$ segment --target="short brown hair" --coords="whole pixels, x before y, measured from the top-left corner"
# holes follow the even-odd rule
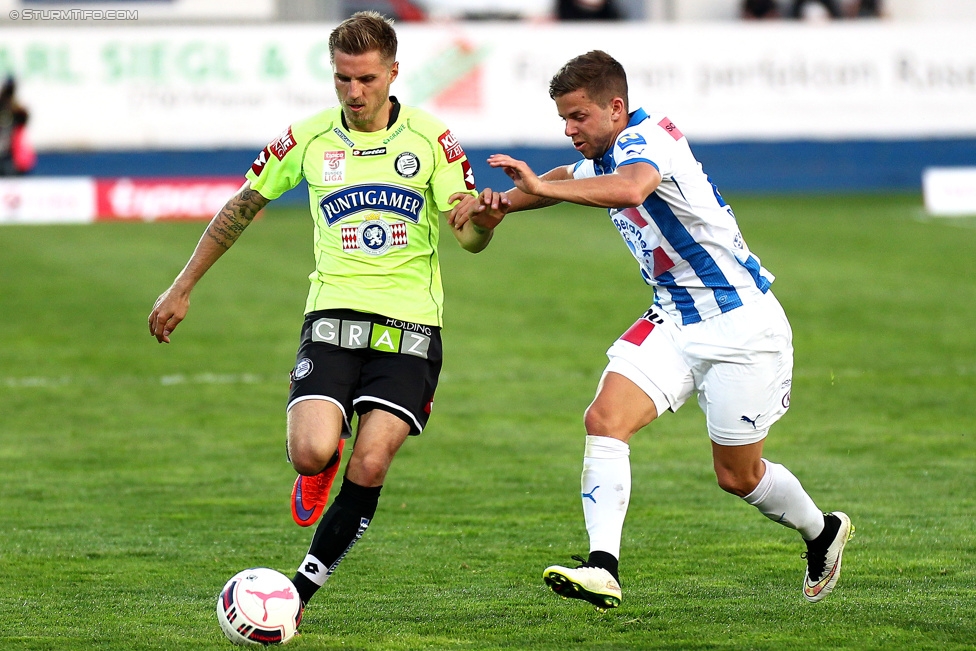
[[[358,55],[373,51],[378,51],[384,61],[392,62],[396,58],[397,48],[397,37],[393,25],[393,21],[374,11],[362,11],[354,14],[335,28],[331,33],[329,39],[330,59],[334,62],[335,54],[337,50],[347,54]]]
[[[625,71],[622,65],[607,53],[600,50],[595,50],[571,59],[550,80],[549,95],[553,99],[578,90],[585,90],[592,100],[602,107],[606,107],[614,97],[622,97],[626,106],[628,102],[628,85]]]

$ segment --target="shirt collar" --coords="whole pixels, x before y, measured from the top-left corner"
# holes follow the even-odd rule
[[[613,149],[616,143],[616,139],[607,151],[595,161],[605,170],[612,170],[615,166],[615,161],[613,157]],[[629,120],[626,128],[629,128],[642,122],[649,117],[642,107],[629,114]]]
[[[386,129],[390,130],[398,119],[401,107],[401,105],[396,97],[391,95],[389,98],[392,104],[390,112],[389,119]],[[344,112],[340,108],[341,123],[344,129],[348,132],[352,132],[347,123]]]
[[[627,125],[628,128],[636,125],[643,121],[649,117],[647,113],[642,108],[638,108],[638,109],[631,113],[629,121]]]

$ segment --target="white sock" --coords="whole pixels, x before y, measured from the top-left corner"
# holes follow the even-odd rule
[[[590,542],[590,551],[601,551],[609,553],[619,559],[622,529],[629,502],[631,487],[631,471],[629,459],[629,444],[609,437],[587,435],[586,440],[581,485],[583,511]]]
[[[754,506],[768,518],[800,532],[804,539],[811,540],[815,538],[822,532],[824,524],[823,513],[805,491],[799,481],[785,466],[763,459],[765,466],[765,474],[755,489],[743,498],[748,503]]]

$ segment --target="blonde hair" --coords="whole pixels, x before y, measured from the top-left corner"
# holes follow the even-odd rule
[[[374,11],[362,11],[354,14],[335,28],[330,34],[329,43],[330,59],[334,62],[336,50],[347,54],[358,55],[374,51],[378,51],[384,61],[391,62],[396,59],[397,47],[397,37],[393,25],[393,20],[389,19]]]

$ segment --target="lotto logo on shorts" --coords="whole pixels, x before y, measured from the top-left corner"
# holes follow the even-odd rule
[[[386,324],[328,318],[322,318],[315,321],[312,326],[311,338],[313,342],[327,343],[348,349],[358,349],[369,348],[382,352],[406,354],[427,359],[433,330],[427,326],[388,319]]]
[[[651,308],[620,337],[620,340],[639,346],[643,343],[654,329],[656,325],[664,323],[663,319]]]

